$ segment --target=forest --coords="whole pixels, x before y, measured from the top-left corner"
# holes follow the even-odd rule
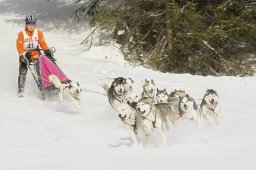
[[[225,75],[230,76],[251,76],[255,74],[256,56],[256,4],[255,0],[120,0],[116,1],[110,0],[93,0],[85,1],[77,0],[76,3],[82,4],[79,8],[73,12],[73,18],[78,22],[86,16],[90,17],[90,24],[92,31],[84,40],[82,44],[90,46],[95,45],[102,45],[113,42],[120,44],[120,48],[124,55],[126,60],[130,61],[132,64],[139,65],[163,72],[180,73],[187,73],[206,76],[206,75],[221,76]]]

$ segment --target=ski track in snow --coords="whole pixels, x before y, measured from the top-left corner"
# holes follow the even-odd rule
[[[165,87],[169,92],[175,89],[184,89],[192,96],[198,99],[202,98],[207,88],[213,88],[219,92],[222,115],[220,125],[210,125],[204,124],[203,129],[199,132],[193,122],[187,121],[178,123],[176,128],[171,130],[167,135],[168,146],[162,146],[159,134],[153,133],[153,142],[151,146],[144,146],[137,148],[132,147],[128,134],[126,130],[110,106],[106,97],[98,94],[88,93],[82,93],[82,106],[88,116],[80,116],[73,105],[67,101],[61,104],[54,100],[41,101],[37,96],[37,89],[30,73],[28,71],[24,98],[17,98],[18,57],[15,46],[16,37],[19,31],[23,29],[21,25],[4,22],[8,16],[0,16],[0,54],[1,58],[0,77],[0,86],[1,90],[0,101],[0,169],[16,170],[67,169],[130,169],[203,169],[244,169],[255,169],[256,145],[256,107],[255,103],[256,87],[256,77],[245,78],[231,77],[204,77],[198,76],[161,73],[141,67],[132,67],[122,59],[122,55],[115,46],[92,47],[89,51],[79,45],[84,34],[69,34],[65,32],[57,32],[45,31],[44,34],[49,46],[53,46],[57,49],[56,56],[63,71],[74,81],[79,81],[82,87],[102,93],[101,83],[106,83],[110,84],[111,80],[93,81],[99,79],[119,76],[130,77],[135,80],[135,91],[141,92],[141,80],[145,78],[153,78],[160,89]]]

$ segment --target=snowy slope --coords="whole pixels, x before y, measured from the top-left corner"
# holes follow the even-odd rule
[[[57,50],[56,55],[62,69],[73,81],[79,81],[82,87],[102,93],[101,84],[105,82],[110,83],[110,80],[98,80],[118,76],[134,78],[137,92],[141,91],[141,80],[145,78],[153,78],[159,88],[166,88],[170,91],[175,89],[184,89],[193,97],[200,99],[207,88],[214,88],[219,92],[222,113],[220,126],[204,126],[202,132],[198,131],[192,122],[182,122],[167,135],[168,146],[161,146],[158,134],[154,134],[152,147],[131,148],[127,131],[109,105],[106,97],[102,95],[93,93],[83,93],[82,106],[87,113],[87,117],[80,117],[73,105],[67,102],[60,104],[54,100],[42,101],[37,97],[35,83],[28,72],[25,98],[17,98],[17,75],[18,59],[15,47],[15,41],[18,33],[24,26],[15,23],[5,22],[15,17],[1,14],[0,19],[0,56],[1,60],[0,75],[0,87],[1,91],[0,100],[0,169],[23,170],[35,170],[104,169],[118,170],[123,169],[153,169],[183,169],[235,169],[239,170],[244,169],[255,170],[256,160],[256,110],[255,100],[256,90],[256,77],[250,78],[226,77],[206,77],[160,73],[140,67],[133,67],[121,59],[122,55],[117,48],[112,46],[94,47],[89,50],[85,50],[79,44],[84,34],[71,34],[61,31],[44,31],[45,36],[50,46],[55,46]]]

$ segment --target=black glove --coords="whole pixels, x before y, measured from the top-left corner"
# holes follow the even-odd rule
[[[50,49],[46,49],[45,51],[44,49],[44,54],[49,57],[51,57],[52,53]]]
[[[32,62],[32,58],[31,58],[32,56],[32,52],[29,51],[25,53],[24,56],[27,60],[27,61]]]

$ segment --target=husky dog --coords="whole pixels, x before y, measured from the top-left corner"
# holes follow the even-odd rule
[[[111,106],[116,110],[119,104],[124,102],[127,94],[127,91],[125,87],[126,85],[126,79],[122,77],[117,77],[119,78],[114,78],[114,81],[112,83],[110,89],[107,84],[103,84],[103,88],[107,93],[108,99]]]
[[[143,82],[143,90],[142,97],[147,97],[151,99],[154,104],[156,101],[156,93],[155,84],[153,79],[149,80],[145,79]]]
[[[82,109],[80,103],[81,90],[80,86],[78,82],[76,83],[78,84],[74,85],[70,83],[62,83],[57,76],[52,74],[52,75],[49,76],[49,81],[53,83],[55,87],[59,89],[58,98],[59,98],[59,102],[63,102],[63,101],[65,97],[69,99],[72,103],[74,103],[78,110],[82,113]]]
[[[117,112],[119,117],[124,124],[127,129],[132,140],[134,144],[138,144],[137,134],[136,129],[137,131],[137,120],[138,118],[136,110],[131,107],[127,104],[125,103],[121,103],[121,104],[117,106]]]
[[[127,78],[125,82],[125,90],[129,93],[131,93],[133,89],[134,82],[131,78]]]
[[[130,94],[127,94],[126,99],[126,103],[133,108],[136,109],[136,106],[138,102],[141,97],[141,94],[132,93],[128,93]]]
[[[175,113],[180,115],[179,110],[179,102],[181,98],[186,96],[186,94],[184,90],[178,90],[174,89],[176,90],[170,93],[168,98],[168,102],[173,108],[175,112]]]
[[[186,96],[186,94],[184,90],[176,90],[175,88],[175,91],[171,92],[169,96],[169,101],[170,103],[174,102],[179,101],[179,99]]]
[[[216,91],[212,89],[208,89],[205,94],[202,101],[200,106],[201,108],[202,113],[205,119],[207,119],[210,123],[214,122],[218,124],[219,123],[219,119],[220,111],[218,100],[219,102],[219,97]]]
[[[117,111],[119,117],[124,124],[125,126],[128,130],[130,136],[134,144],[138,145],[138,140],[136,134],[137,127],[138,123],[138,115],[134,107],[135,107],[138,96],[137,95],[136,97],[134,93],[132,93],[133,83],[134,83],[132,79],[128,78],[118,77],[119,78],[115,78],[111,85],[110,89],[107,84],[103,84],[103,88],[107,93],[108,98],[109,102],[114,110]]]
[[[151,98],[147,97],[144,97],[140,99],[136,107],[136,110],[142,120],[142,127],[147,137],[149,137],[151,135],[153,128],[154,128],[158,129],[161,134],[162,138],[164,144],[166,144],[166,139],[165,135],[166,127],[172,126],[172,124],[176,119],[175,115],[172,109],[168,104],[164,103],[157,104],[153,104]]]
[[[195,101],[192,97],[189,97],[189,95],[185,95],[187,96],[181,98],[179,104],[179,111],[181,114],[182,118],[194,120],[197,122],[199,129],[201,129],[201,112],[197,106],[196,102]]]
[[[156,98],[157,103],[168,103],[169,96],[166,90],[167,89],[161,90],[160,91],[157,87]]]

